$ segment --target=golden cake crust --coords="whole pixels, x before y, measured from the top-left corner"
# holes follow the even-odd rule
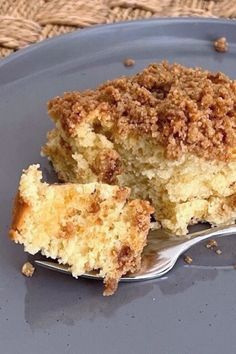
[[[21,226],[24,221],[24,217],[28,212],[30,207],[29,206],[21,197],[20,194],[20,192],[18,191],[15,197],[12,212],[12,221],[9,233],[10,238],[13,240],[15,240],[17,236],[17,230],[21,228]]]
[[[235,127],[236,123],[236,83],[225,75],[221,73],[213,73],[198,68],[192,69],[176,64],[170,64],[164,62],[160,64],[153,64],[134,76],[121,78],[105,83],[96,90],[80,92],[65,93],[63,97],[57,97],[51,100],[48,105],[50,115],[59,122],[65,133],[73,136],[78,125],[88,119],[89,112],[98,111],[97,125],[101,124],[112,134],[111,139],[118,135],[124,139],[130,134],[146,136],[165,148],[167,158],[172,159],[177,158],[187,151],[196,155],[209,159],[227,160],[234,159],[234,148],[236,141]]]

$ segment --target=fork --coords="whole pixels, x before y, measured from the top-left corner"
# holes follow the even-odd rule
[[[221,226],[207,229],[189,234],[188,240],[179,238],[163,229],[154,229],[149,232],[147,245],[142,255],[142,264],[140,270],[134,273],[123,276],[120,281],[125,282],[140,281],[158,278],[169,272],[175,265],[180,255],[181,255],[191,247],[196,244],[204,240],[214,237],[221,236],[225,236],[236,233],[236,225]],[[56,263],[52,261],[35,260],[36,264],[45,268],[65,273],[71,274],[69,266]],[[80,276],[82,277],[92,279],[101,279],[97,272],[93,271]]]

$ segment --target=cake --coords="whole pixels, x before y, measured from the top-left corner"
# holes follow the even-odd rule
[[[96,89],[79,92],[70,92],[50,100],[48,104],[48,112],[55,124],[55,128],[49,132],[47,142],[41,151],[52,163],[61,181],[80,183],[97,182],[130,187],[132,192],[131,197],[149,200],[155,208],[155,217],[163,227],[180,236],[186,236],[189,224],[208,221],[211,225],[216,225],[233,223],[236,216],[236,83],[221,72],[214,73],[198,68],[188,68],[180,65],[163,62],[158,64],[152,64],[136,75],[128,77],[122,77],[105,83]]]
[[[21,176],[19,188],[15,201],[10,237],[17,243],[23,244],[26,252],[33,254],[40,252],[44,255],[53,259],[57,259],[60,263],[69,265],[72,275],[76,277],[92,270],[97,270],[99,274],[104,280],[105,287],[104,295],[109,295],[115,292],[118,282],[122,275],[139,269],[141,260],[141,254],[146,242],[147,235],[150,227],[150,215],[154,210],[147,201],[137,200],[129,200],[130,189],[96,182],[85,184],[56,184],[50,185],[41,181],[42,175],[38,165],[31,165]]]

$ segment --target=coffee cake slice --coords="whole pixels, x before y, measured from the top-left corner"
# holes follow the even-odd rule
[[[32,165],[22,174],[13,212],[13,220],[9,236],[17,243],[23,244],[26,252],[35,254],[40,251],[44,255],[53,259],[57,259],[60,263],[69,265],[73,276],[77,277],[92,270],[98,270],[100,276],[104,278],[105,289],[103,295],[110,295],[115,292],[118,282],[122,275],[128,272],[133,272],[139,268],[141,263],[141,254],[146,242],[147,235],[150,227],[150,215],[153,211],[148,202],[140,200],[129,201],[130,189],[98,183],[93,183],[81,185],[77,184],[57,184],[51,185],[41,182],[42,174],[38,165]]]
[[[48,135],[48,140],[42,151],[51,160],[60,180],[83,183],[97,181],[131,187],[132,197],[150,200],[156,211],[156,217],[163,227],[179,235],[187,235],[189,225],[205,220],[213,225],[232,223],[236,216],[236,82],[221,73],[214,73],[198,68],[189,68],[176,64],[165,63],[153,64],[134,76],[121,78],[106,82],[95,90],[66,93],[61,97],[53,98],[48,105],[48,111],[56,126]]]

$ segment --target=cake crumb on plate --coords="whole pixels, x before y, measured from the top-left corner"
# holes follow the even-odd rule
[[[225,37],[222,37],[218,38],[218,39],[214,41],[214,47],[217,52],[227,52],[228,50],[228,43]]]
[[[184,256],[184,262],[188,264],[191,264],[193,260],[190,256]]]
[[[123,62],[124,66],[129,67],[130,67],[134,66],[135,62],[135,60],[131,58],[126,58]]]
[[[211,249],[212,249],[218,246],[217,241],[215,239],[211,239],[207,242],[206,247],[206,248]]]
[[[34,273],[35,269],[35,267],[29,262],[25,262],[22,267],[21,271],[24,276],[28,277],[32,277]]]

